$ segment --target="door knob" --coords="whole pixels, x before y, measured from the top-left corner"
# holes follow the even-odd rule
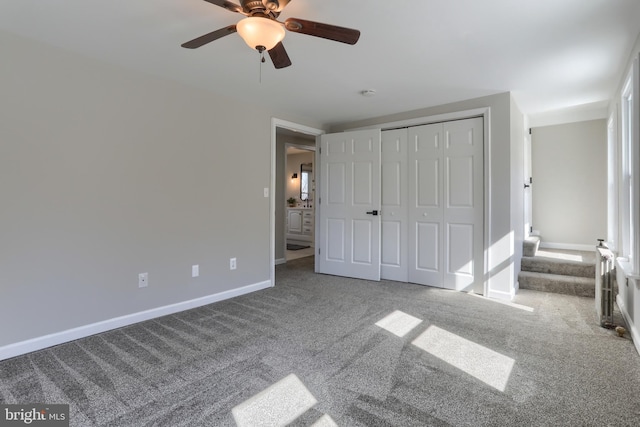
[[[378,215],[378,210],[372,210],[374,211],[370,211],[366,212],[366,214],[376,216]]]

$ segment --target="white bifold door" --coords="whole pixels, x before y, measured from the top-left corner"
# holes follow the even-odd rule
[[[484,208],[483,197],[483,119],[476,118],[408,128],[408,176],[409,206],[408,210],[409,282],[458,290],[467,290],[482,293],[483,259],[483,212]]]
[[[369,130],[325,135],[321,136],[319,230],[320,237],[318,271],[322,273],[377,280],[381,278],[460,290],[472,290],[483,293],[483,221],[483,118],[475,118],[387,131]]]
[[[383,131],[381,143],[382,158],[381,163],[381,188],[382,196],[381,231],[381,278],[395,281],[408,282],[408,260],[409,248],[407,242],[408,195],[407,176],[408,157],[407,148],[407,128]]]

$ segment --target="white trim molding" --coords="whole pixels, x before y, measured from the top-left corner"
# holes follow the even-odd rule
[[[640,54],[634,58],[633,65],[633,97],[632,124],[631,159],[632,177],[631,216],[633,240],[632,245],[632,257],[631,261],[634,275],[640,275],[640,174]]]
[[[272,286],[271,281],[264,281],[258,283],[190,300],[151,309],[94,323],[15,343],[0,347],[0,361],[10,358],[93,335],[115,329],[131,325],[140,322],[172,314],[232,298],[268,288]]]
[[[640,333],[632,321],[632,318],[628,312],[623,300],[619,294],[616,297],[616,303],[624,319],[626,324],[629,329],[629,333],[631,337],[637,352],[640,354]]]
[[[608,217],[607,226],[607,242],[609,249],[614,252],[618,252],[619,244],[619,237],[618,233],[619,227],[619,207],[618,203],[619,191],[619,166],[618,121],[617,110],[615,107],[611,113],[607,122],[607,188],[608,192],[607,197],[608,201],[607,206],[607,213]]]
[[[464,119],[469,118],[486,116],[489,119],[490,107],[474,109],[440,114],[436,115],[419,117],[411,119],[389,122],[350,129],[346,131],[351,131],[380,128],[382,131],[398,128],[417,126],[441,122]]]
[[[501,291],[489,290],[488,294],[484,296],[489,298],[494,299],[505,301],[512,301],[515,297],[516,293],[519,288],[519,284],[520,283],[516,282],[516,286],[509,293]]]

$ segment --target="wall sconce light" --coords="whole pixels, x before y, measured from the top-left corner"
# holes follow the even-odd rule
[[[298,176],[297,173],[293,173],[292,178],[291,176],[292,181],[293,179],[297,179]]]

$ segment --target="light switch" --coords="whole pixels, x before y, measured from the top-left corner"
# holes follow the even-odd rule
[[[147,287],[148,285],[148,273],[140,273],[139,276],[139,280],[138,284],[139,288]]]
[[[264,197],[267,198],[269,197],[269,188],[266,188],[265,186],[264,191]]]

